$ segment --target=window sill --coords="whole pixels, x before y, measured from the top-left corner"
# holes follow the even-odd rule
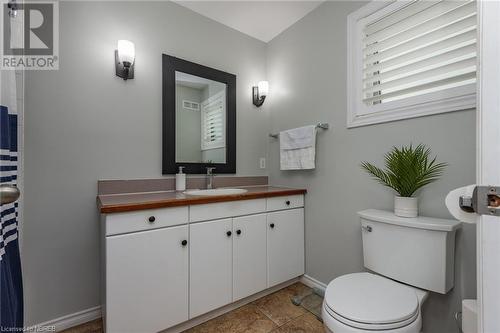
[[[411,105],[389,110],[365,114],[357,114],[354,112],[349,112],[347,123],[347,128],[352,128],[382,123],[414,118],[432,115],[476,108],[476,92],[468,94],[454,97],[444,100],[439,100],[413,105]]]

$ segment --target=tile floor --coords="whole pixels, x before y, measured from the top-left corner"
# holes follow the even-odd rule
[[[297,283],[290,286],[211,320],[188,330],[184,333],[293,333],[324,333],[323,325],[311,312],[319,314],[320,312],[322,299],[315,295],[306,298],[302,304],[305,307],[292,305],[291,298],[296,295],[304,295],[310,292],[311,289],[301,283]],[[102,320],[98,320],[63,331],[65,333],[102,333]],[[305,310],[304,307],[309,309],[312,312]]]

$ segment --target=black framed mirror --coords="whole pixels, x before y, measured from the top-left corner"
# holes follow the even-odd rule
[[[236,76],[232,74],[164,54],[162,58],[162,94],[163,98],[162,123],[163,134],[162,139],[162,174],[176,174],[180,166],[184,167],[184,173],[199,174],[206,173],[206,167],[215,167],[215,173],[236,173]]]

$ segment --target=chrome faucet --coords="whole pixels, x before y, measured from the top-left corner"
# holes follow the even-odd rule
[[[215,167],[208,167],[206,168],[207,172],[206,177],[207,189],[212,189],[214,188],[213,183],[214,177],[213,170],[215,170]]]

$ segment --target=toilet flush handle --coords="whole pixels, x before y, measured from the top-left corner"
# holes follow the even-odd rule
[[[363,226],[361,227],[364,231],[371,232],[373,231],[371,230],[373,230],[371,226],[367,225],[365,226],[361,225]]]

